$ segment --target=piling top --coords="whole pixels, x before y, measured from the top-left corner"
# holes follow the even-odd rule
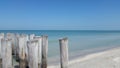
[[[12,39],[6,38],[5,38],[1,39],[2,44],[4,42],[6,42],[11,43]]]
[[[33,44],[38,42],[38,40],[34,40],[36,39],[32,40],[26,42],[29,44]]]
[[[15,34],[13,33],[8,33],[5,35],[9,36],[13,36]]]
[[[42,37],[40,36],[35,36],[34,39],[38,39]]]
[[[60,38],[59,41],[66,40],[68,40],[68,38],[66,37],[62,38]]]
[[[4,36],[4,33],[0,33],[0,36]]]
[[[11,41],[13,39],[7,38],[3,38],[2,41]]]
[[[31,34],[29,35],[34,37],[35,35],[36,34]]]
[[[21,35],[18,33],[15,34],[16,38],[17,38]]]
[[[3,38],[4,38],[4,33],[0,33],[0,39]]]

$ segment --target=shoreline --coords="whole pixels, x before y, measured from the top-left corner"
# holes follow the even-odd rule
[[[111,53],[114,53],[117,54],[119,50],[120,51],[120,47],[113,47],[113,48],[110,48],[102,51],[96,52],[95,53],[88,54],[84,56],[78,56],[71,59],[70,59],[70,61],[69,61],[69,66],[70,66],[70,68],[74,67],[76,64],[77,66],[80,65],[82,63],[82,64],[84,63],[85,64],[85,63],[89,63],[91,61],[97,62],[95,64],[99,62],[96,60],[96,58],[100,59],[103,56],[103,57],[108,57],[108,58],[111,57],[111,56],[109,56]],[[49,65],[48,68],[60,68],[60,65]],[[119,59],[119,57],[115,58],[115,59]],[[112,54],[112,56],[115,56],[114,54]],[[105,55],[108,54],[108,56]],[[95,60],[92,59],[95,59]],[[114,62],[114,59],[113,59]],[[102,59],[101,60],[102,60]],[[96,61],[95,61],[96,60]],[[104,60],[103,60],[104,61]],[[82,65],[81,65],[82,66]],[[77,67],[76,67],[77,68]],[[78,67],[79,68],[79,67]],[[85,67],[86,68],[86,67]]]
[[[99,53],[111,50],[118,48],[120,48],[120,45],[116,46],[112,46],[108,47],[109,46],[98,48],[94,48],[86,50],[81,52],[82,51],[78,51],[79,54],[74,54],[70,57],[69,58],[70,60],[74,60],[74,59],[78,58],[82,57],[81,58],[86,56]],[[81,53],[81,54],[80,55],[80,53]],[[74,55],[74,56],[73,57],[73,55]]]

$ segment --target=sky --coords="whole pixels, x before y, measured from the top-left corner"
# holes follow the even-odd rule
[[[120,0],[0,0],[0,30],[120,30]]]

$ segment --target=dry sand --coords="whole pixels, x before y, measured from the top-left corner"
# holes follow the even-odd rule
[[[105,51],[97,53],[91,54],[81,58],[82,57],[77,58],[73,60],[69,61],[69,65],[68,68],[120,68],[120,48],[115,48]],[[60,68],[60,65],[51,65],[53,66],[48,66],[48,68]]]

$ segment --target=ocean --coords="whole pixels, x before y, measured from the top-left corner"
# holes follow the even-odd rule
[[[69,46],[69,58],[72,59],[74,57],[81,56],[92,53],[96,52],[101,51],[115,47],[119,47],[120,45],[120,31],[114,31],[110,30],[112,31],[108,30],[110,31],[94,30],[0,30],[0,32],[9,33],[7,32],[14,33],[21,33],[30,34],[34,34],[38,36],[43,35],[48,35],[48,41],[49,39],[48,46],[48,61],[50,62],[55,62],[59,60],[60,51],[59,46],[59,39],[65,37],[67,37],[69,41],[68,44],[69,42],[68,48]],[[53,60],[54,58],[54,61]]]

